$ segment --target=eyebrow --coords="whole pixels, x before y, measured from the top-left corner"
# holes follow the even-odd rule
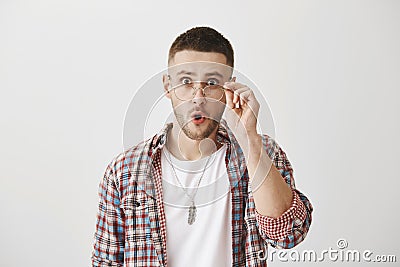
[[[204,75],[209,76],[217,76],[221,78],[223,78],[223,75],[218,72],[214,71],[216,72],[207,73]]]
[[[177,76],[182,74],[191,75],[194,73],[192,72],[190,72],[183,70],[181,71],[180,71],[176,74]]]
[[[223,75],[218,72],[214,71],[214,72],[207,73],[204,75],[208,77],[211,76],[217,76],[221,78],[223,78]],[[195,73],[191,72],[188,71],[183,70],[179,72],[178,71],[177,76],[182,74],[191,75]]]

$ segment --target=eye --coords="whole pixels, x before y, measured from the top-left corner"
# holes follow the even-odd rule
[[[190,84],[191,83],[191,79],[190,79],[186,77],[185,77],[181,79],[182,84]]]
[[[214,79],[209,79],[207,82],[208,85],[217,85],[218,84],[218,80]]]

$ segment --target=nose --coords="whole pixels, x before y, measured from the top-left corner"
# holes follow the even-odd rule
[[[195,94],[192,100],[192,102],[196,104],[200,104],[205,103],[206,100],[204,96],[203,89],[204,89],[204,85],[201,83],[196,83],[193,88],[195,89]]]

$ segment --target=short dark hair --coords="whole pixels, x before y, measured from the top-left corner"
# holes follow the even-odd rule
[[[234,54],[233,49],[229,41],[220,33],[214,29],[209,27],[195,27],[179,35],[172,44],[169,51],[168,62],[174,57],[176,53],[185,50],[190,50],[202,52],[213,52],[220,53],[224,54],[227,60],[227,64],[232,67],[234,66]]]

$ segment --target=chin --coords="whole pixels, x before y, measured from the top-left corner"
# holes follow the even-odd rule
[[[193,140],[197,140],[197,141],[205,139],[209,137],[214,131],[218,126],[218,122],[217,122],[213,120],[207,119],[202,123],[198,125],[197,125],[192,122],[181,127],[186,136]]]

